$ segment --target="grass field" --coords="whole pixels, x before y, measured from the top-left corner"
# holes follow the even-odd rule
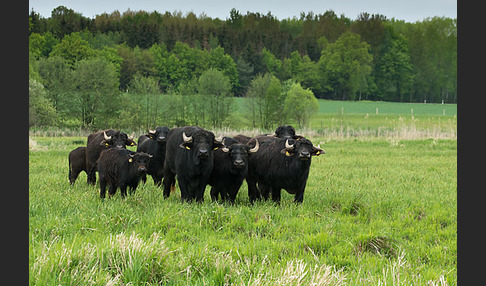
[[[241,188],[234,206],[211,202],[207,189],[203,204],[181,204],[179,189],[164,201],[161,189],[154,186],[151,178],[132,195],[122,201],[119,190],[114,197],[103,202],[99,198],[99,187],[87,186],[85,173],[81,174],[75,185],[69,186],[67,155],[73,149],[86,143],[86,137],[56,131],[30,132],[29,141],[29,285],[36,285],[343,285],[457,285],[457,119],[455,115],[386,113],[346,112],[347,107],[344,112],[321,112],[313,119],[312,128],[298,131],[323,148],[327,153],[313,159],[303,204],[294,205],[292,196],[282,190],[282,205],[276,206],[269,202],[259,202],[252,206],[248,201],[246,182]],[[215,130],[223,135],[240,132],[256,134],[262,130],[241,130]]]

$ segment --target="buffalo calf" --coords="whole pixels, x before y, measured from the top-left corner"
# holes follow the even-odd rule
[[[120,188],[122,199],[127,195],[127,187],[129,188],[130,194],[134,193],[142,176],[146,174],[149,162],[152,155],[141,152],[135,152],[125,149],[111,148],[102,151],[98,160],[97,163],[99,175],[100,191],[100,197],[104,200],[107,184],[109,187],[109,195],[111,196],[116,193],[117,188]]]
[[[111,148],[126,149],[126,146],[135,146],[136,144],[131,136],[130,139],[127,134],[117,130],[110,129],[94,133],[89,135],[87,139],[86,158],[86,167],[88,176],[87,181],[88,185],[94,185],[96,182],[96,175],[95,173],[97,169],[96,164],[101,152],[107,148]]]
[[[70,152],[68,156],[69,168],[69,181],[71,185],[74,184],[78,176],[82,171],[87,172],[86,163],[86,152],[85,154],[86,147],[78,147]]]

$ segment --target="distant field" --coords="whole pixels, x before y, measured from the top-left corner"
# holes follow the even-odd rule
[[[309,128],[299,128],[300,132],[306,134],[316,134],[341,138],[358,137],[389,137],[409,139],[425,139],[429,138],[446,139],[457,139],[457,104],[451,104],[396,103],[393,102],[339,101],[319,100],[319,111],[312,117]],[[245,114],[244,104],[244,98],[236,98],[237,110],[229,122],[232,126],[231,128],[239,131],[247,129],[252,124]],[[274,130],[260,130],[260,132],[271,132]],[[297,127],[295,122],[287,122]],[[378,107],[378,114],[375,112]]]
[[[413,115],[441,115],[452,116],[457,115],[457,104],[439,104],[409,103],[391,102],[359,101],[336,101],[319,99],[319,109],[318,113],[322,114],[333,113],[340,113],[344,112],[349,114],[353,113],[364,114],[376,114],[376,110],[378,107],[378,114],[392,114],[411,115],[413,110]],[[237,112],[241,114],[244,110],[243,102],[246,98],[236,98],[237,104]]]
[[[349,113],[363,113],[376,114],[377,109],[378,107],[378,114],[395,114],[410,115],[413,111],[413,115],[443,115],[452,116],[457,115],[457,104],[435,104],[413,103],[382,102],[360,101],[341,101],[319,100],[319,113],[338,113],[342,112]]]

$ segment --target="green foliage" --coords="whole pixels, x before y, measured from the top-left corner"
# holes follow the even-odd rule
[[[309,127],[311,117],[318,111],[318,102],[311,90],[302,88],[302,86],[298,83],[293,83],[289,89],[285,101],[284,108],[283,112],[288,116],[288,118],[297,122],[299,128],[304,128]]]
[[[51,102],[48,98],[45,89],[43,85],[34,79],[29,78],[29,127],[36,126],[55,126],[57,122],[57,115],[56,110]]]
[[[355,99],[355,94],[363,80],[371,71],[372,56],[369,52],[369,45],[365,42],[360,41],[360,36],[350,32],[346,32],[334,43],[330,44],[322,51],[322,55],[319,61],[319,70],[323,76],[323,80],[330,82],[331,89],[336,95],[335,99],[339,99],[338,94],[342,100]]]
[[[117,80],[116,69],[113,64],[101,58],[96,58],[92,59],[87,59],[78,61],[75,66],[73,76],[76,80],[73,83],[73,88],[74,98],[77,104],[78,109],[74,110],[81,121],[84,127],[106,128],[106,124],[115,113],[116,100]]]
[[[60,43],[54,46],[51,53],[52,56],[59,56],[65,59],[69,67],[73,68],[77,61],[90,58],[94,56],[95,52],[90,46],[89,43],[80,36],[79,32],[75,32],[67,35],[62,39]]]
[[[239,85],[238,74],[237,70],[236,65],[232,57],[225,53],[224,49],[218,46],[217,48],[211,50],[209,54],[209,60],[208,67],[211,68],[218,69],[222,71],[224,75],[228,77],[232,88],[232,93],[237,89]]]
[[[42,82],[47,91],[47,96],[52,102],[57,112],[63,116],[69,114],[72,108],[77,105],[72,101],[73,79],[73,72],[64,58],[59,56],[51,56],[48,58],[41,58],[38,62],[38,75],[42,78]]]
[[[277,77],[267,72],[265,75],[255,77],[251,83],[246,96],[247,99],[246,104],[246,108],[251,120],[253,127],[258,127],[264,129],[272,129],[274,125],[282,121],[282,109],[284,101],[281,84]]]
[[[208,108],[207,112],[212,128],[222,128],[225,121],[233,110],[233,98],[231,92],[231,88],[230,79],[222,72],[217,69],[211,68],[204,72],[199,78],[197,88],[198,92],[206,102]]]
[[[385,35],[382,47],[382,54],[379,61],[377,61],[376,66],[377,89],[378,87],[377,97],[391,100],[402,101],[404,96],[409,94],[412,87],[413,77],[412,67],[408,50],[408,45],[404,37],[400,35],[394,35],[391,29],[386,29]]]
[[[373,100],[446,103],[457,102],[457,19],[433,17],[414,23],[387,19],[383,15],[362,13],[354,21],[330,10],[320,14],[302,12],[299,18],[277,20],[270,12],[266,14],[248,12],[244,15],[234,8],[226,21],[192,13],[132,11],[105,13],[89,19],[64,6],[59,6],[52,11],[51,17],[45,19],[33,10],[29,14],[29,74],[45,85],[47,96],[54,105],[59,116],[56,124],[60,126],[76,121],[72,111],[82,109],[79,101],[74,100],[74,84],[68,80],[73,74],[51,64],[60,60],[46,61],[52,58],[63,58],[67,67],[73,71],[76,63],[84,59],[103,58],[115,66],[118,90],[126,92],[136,74],[157,78],[161,92],[165,94],[188,94],[180,91],[186,83],[198,80],[205,71],[211,68],[220,70],[229,79],[233,96],[251,97],[250,83],[259,76],[269,72],[281,82],[292,80],[301,84],[302,88],[311,90],[318,99]],[[277,117],[267,112],[256,121],[256,113],[244,120],[248,125],[269,127],[283,121],[284,115],[280,108]],[[195,108],[184,110],[180,107],[176,116],[178,124],[203,120],[204,124],[209,124],[208,116],[192,114]],[[117,109],[114,118],[103,118],[114,123],[120,113],[129,111]],[[175,104],[192,104],[190,100],[170,100]],[[54,74],[60,75],[58,80]]]
[[[158,80],[154,77],[144,77],[138,72],[131,81],[128,88],[130,92],[129,93],[132,97],[138,99],[123,110],[124,114],[123,118],[130,118],[133,120],[137,121],[136,118],[143,118],[145,130],[157,126],[157,121],[159,108],[163,103],[159,101],[160,88],[159,87]],[[142,108],[144,111],[140,112]]]

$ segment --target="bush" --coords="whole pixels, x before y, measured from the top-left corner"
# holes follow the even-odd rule
[[[46,96],[46,91],[43,85],[39,82],[34,79],[30,78],[29,81],[29,127],[36,126],[53,126],[57,125],[58,117],[55,109],[52,103]]]
[[[294,83],[290,88],[285,99],[284,112],[291,120],[295,120],[298,124],[299,128],[302,128],[308,126],[310,122],[310,118],[318,111],[318,101],[311,90],[302,88],[300,83]]]

